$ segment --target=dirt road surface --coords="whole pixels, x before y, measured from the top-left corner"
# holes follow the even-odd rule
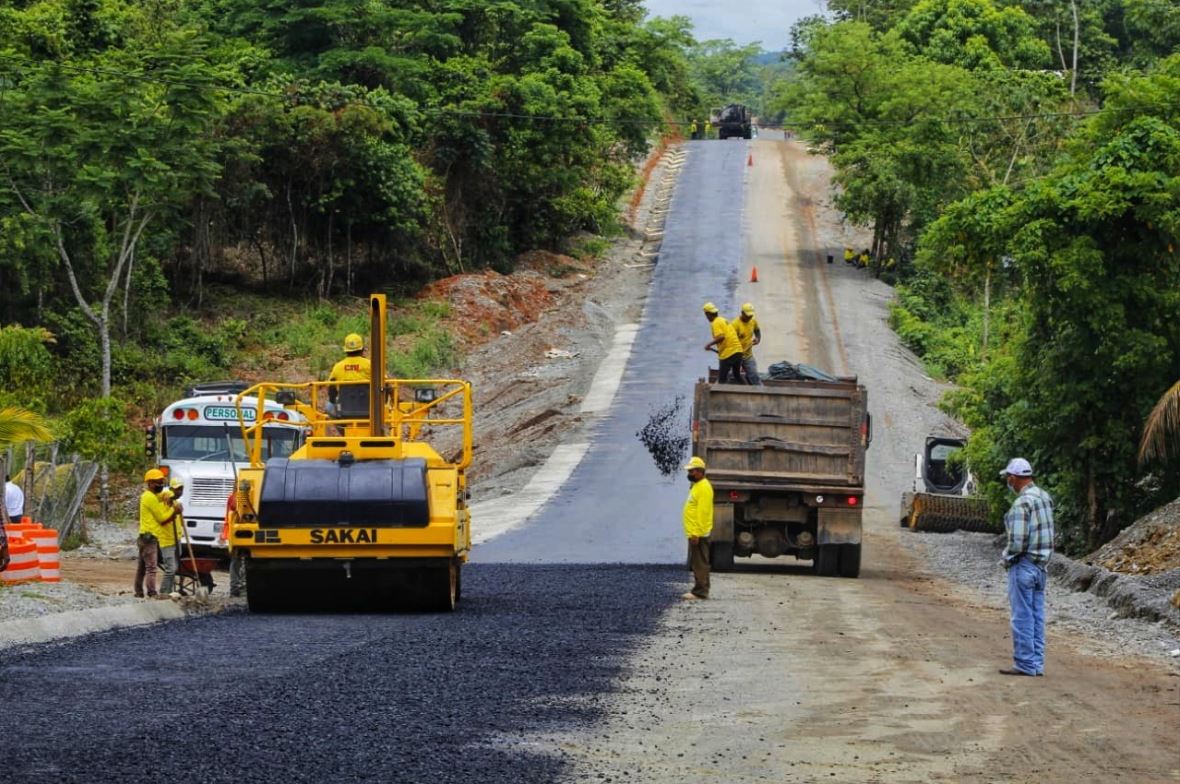
[[[758,142],[692,142],[667,221],[666,237],[615,405],[569,436],[589,445],[567,483],[525,523],[481,545],[464,581],[464,604],[455,615],[252,616],[238,612],[93,637],[56,646],[0,653],[0,730],[5,735],[4,781],[305,781],[344,780],[464,782],[975,782],[1180,781],[1180,677],[1161,659],[1090,654],[1087,640],[1067,630],[1050,632],[1045,678],[1009,679],[995,673],[1010,657],[1006,615],[963,587],[931,574],[895,524],[897,496],[908,483],[910,457],[926,433],[955,426],[933,407],[941,392],[885,326],[888,291],[841,263],[838,246],[848,234],[822,206],[829,176],[824,164],[791,144],[766,137]],[[660,478],[633,434],[652,406],[686,394],[704,367],[707,328],[699,307],[706,297],[731,314],[743,300],[755,303],[764,334],[759,363],[789,358],[858,374],[868,387],[876,434],[869,457],[864,564],[861,579],[816,578],[805,563],[761,561],[714,579],[713,599],[683,604],[676,598],[687,586],[678,518],[685,482]],[[745,282],[756,263],[760,282]]]
[[[1153,660],[1092,658],[1074,650],[1088,641],[1062,634],[1050,635],[1048,677],[1030,682],[1002,677],[995,670],[1010,663],[1006,615],[972,602],[969,594],[930,576],[900,542],[896,516],[898,495],[908,485],[910,461],[927,433],[959,429],[933,406],[943,390],[927,378],[886,326],[887,301],[865,284],[864,274],[843,265],[841,248],[820,245],[813,199],[826,197],[829,173],[824,162],[781,140],[761,140],[749,146],[754,166],[747,167],[742,265],[733,303],[754,303],[763,330],[760,367],[782,358],[858,375],[868,387],[877,430],[868,463],[865,565],[861,580],[815,579],[805,566],[755,559],[735,574],[715,576],[713,600],[672,608],[661,629],[635,656],[631,674],[607,700],[605,725],[555,741],[577,753],[579,776],[652,781],[967,781],[1180,780],[1180,703],[1176,673]],[[700,145],[693,154],[716,156],[715,145]],[[677,263],[667,250],[661,264]],[[756,265],[758,283],[747,282]]]

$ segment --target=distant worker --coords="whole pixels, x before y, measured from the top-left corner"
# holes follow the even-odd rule
[[[236,598],[241,597],[246,587],[243,548],[237,547],[232,551],[230,565],[230,579],[229,590],[230,596]],[[228,499],[225,518],[221,533],[221,540],[226,542],[232,517],[236,516],[237,512],[236,505],[236,493],[231,493]]]
[[[681,596],[686,601],[708,599],[710,587],[710,554],[709,539],[713,526],[714,504],[714,491],[709,481],[705,478],[706,465],[700,457],[692,457],[686,467],[690,490],[683,509],[683,525],[688,544],[689,560],[694,579],[693,589]]]
[[[165,483],[165,476],[161,470],[153,468],[146,472],[144,478],[146,489],[140,496],[139,509],[139,524],[137,540],[138,553],[134,585],[134,595],[142,599],[145,595],[150,598],[157,597],[156,574],[159,556],[159,542],[162,526],[170,525],[176,513],[170,503],[161,498]]]
[[[844,247],[844,259],[845,263],[850,265],[854,264],[855,259],[856,255],[851,247]]]
[[[327,379],[331,382],[346,382],[369,381],[371,372],[370,360],[364,356],[364,342],[359,334],[351,333],[345,337],[343,345],[345,357],[336,363]],[[339,393],[339,387],[334,385],[328,388],[329,402],[335,407]]]
[[[729,383],[728,379],[732,376],[732,383],[741,384],[740,371],[742,360],[741,343],[733,327],[720,315],[717,307],[711,301],[703,305],[705,316],[710,323],[713,339],[705,345],[705,350],[716,350],[719,356],[718,383]]]
[[[866,247],[861,253],[858,260],[860,268],[867,268],[871,260],[871,256],[870,252]]]
[[[179,564],[180,527],[184,524],[182,515],[183,505],[179,499],[184,490],[184,482],[178,477],[174,477],[169,484],[169,488],[161,492],[160,499],[170,504],[173,514],[171,522],[161,526],[158,543],[160,555],[159,565],[163,576],[160,587],[160,594],[172,595],[176,588],[175,579]]]
[[[5,479],[4,504],[8,520],[13,523],[20,523],[24,509],[25,497],[23,492],[17,484],[11,481],[11,476],[6,473]]]
[[[695,140],[699,138],[699,129],[697,121],[694,118],[689,126],[690,138],[691,139]]]
[[[704,124],[704,138],[711,138],[712,124],[710,120],[706,120]]]
[[[1002,561],[1008,573],[1008,591],[1014,654],[1012,667],[998,670],[1001,674],[1019,676],[1040,676],[1044,674],[1045,622],[1045,592],[1047,580],[1047,565],[1053,553],[1054,529],[1053,503],[1049,494],[1034,484],[1032,466],[1024,458],[1013,458],[1001,473],[1009,489],[1018,496],[1004,518],[1007,540]]]
[[[759,324],[754,316],[754,309],[752,303],[744,303],[741,308],[741,315],[731,323],[742,347],[742,372],[748,385],[760,385],[760,380],[753,352],[753,347],[759,344],[761,336]]]

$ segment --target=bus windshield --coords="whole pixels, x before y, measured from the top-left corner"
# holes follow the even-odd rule
[[[247,446],[242,437],[241,429],[237,426],[187,425],[176,424],[162,426],[161,458],[172,460],[223,462],[249,462]],[[272,457],[288,457],[298,448],[300,440],[300,429],[292,427],[268,427],[263,429],[262,456],[263,461]]]

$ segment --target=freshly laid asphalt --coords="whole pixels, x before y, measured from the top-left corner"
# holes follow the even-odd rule
[[[610,412],[595,426],[589,452],[555,496],[520,527],[481,545],[472,555],[478,562],[569,563],[683,563],[685,546],[679,515],[688,486],[681,471],[664,478],[636,435],[655,411],[683,396],[682,416],[686,434],[694,384],[718,359],[702,347],[712,338],[701,305],[711,300],[727,318],[736,313],[733,296],[743,255],[744,174],[749,146],[739,140],[691,142],[664,227],[664,238],[632,354]]]
[[[560,492],[523,526],[478,547],[464,575],[463,599],[456,614],[258,616],[236,612],[84,637],[65,643],[0,652],[0,782],[220,781],[553,782],[571,774],[564,754],[538,751],[527,738],[584,728],[596,723],[625,660],[651,634],[685,586],[679,512],[687,488],[681,475],[663,478],[636,436],[654,410],[683,395],[685,422],[693,384],[716,358],[702,350],[710,335],[700,305],[708,299],[730,314],[742,252],[743,178],[746,143],[692,143],[665,226],[665,237],[634,351],[611,411],[597,424],[589,453]]]
[[[532,752],[525,741],[533,733],[571,731],[594,723],[626,657],[653,630],[663,610],[676,601],[684,575],[673,567],[476,565],[466,569],[462,608],[453,614],[254,616],[239,612],[98,635],[63,644],[0,654],[0,733],[4,737],[0,782],[351,782],[552,782],[562,778],[568,764],[564,757]]]

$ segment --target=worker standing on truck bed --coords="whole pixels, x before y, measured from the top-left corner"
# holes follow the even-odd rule
[[[998,670],[1002,675],[1039,676],[1044,674],[1045,620],[1045,591],[1047,580],[1047,564],[1052,554],[1054,534],[1053,502],[1050,496],[1033,482],[1033,470],[1028,461],[1022,458],[1013,458],[1001,473],[1009,489],[1018,495],[1004,519],[1008,541],[1003,556],[1003,563],[1008,572],[1008,590],[1011,612],[1011,627],[1014,651],[1014,666]]]
[[[719,356],[719,364],[718,383],[728,383],[727,379],[732,375],[733,383],[741,383],[740,370],[742,363],[742,347],[734,328],[724,318],[720,317],[718,308],[711,302],[706,302],[703,307],[706,319],[710,322],[713,339],[705,345],[705,350],[716,350]]]
[[[345,337],[343,346],[345,353],[345,357],[336,363],[332,370],[328,380],[334,382],[369,381],[371,372],[370,360],[363,355],[364,349],[364,342],[359,334],[351,333]],[[330,386],[328,392],[329,402],[335,405],[339,394],[339,386]]]
[[[753,353],[753,346],[758,345],[761,338],[760,327],[754,315],[754,309],[752,303],[744,303],[741,308],[741,315],[731,323],[742,347],[742,361],[741,366],[747,385],[761,385],[756,362]]]
[[[699,600],[708,598],[710,585],[710,560],[709,539],[713,526],[713,505],[714,493],[711,484],[705,477],[706,465],[700,457],[692,457],[686,468],[691,488],[683,510],[683,524],[688,543],[689,560],[694,578],[694,585],[691,591],[681,595],[684,600]]]

